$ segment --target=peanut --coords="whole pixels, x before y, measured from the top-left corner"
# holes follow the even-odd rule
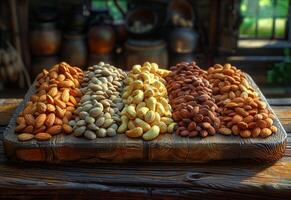
[[[213,92],[216,103],[220,108],[220,118],[223,126],[225,126],[230,129],[231,129],[233,134],[236,135],[240,134],[240,136],[246,138],[251,136],[254,137],[266,137],[276,132],[276,128],[270,128],[273,126],[272,113],[267,109],[267,104],[260,99],[258,95],[249,83],[246,78],[245,74],[235,67],[229,64],[221,65],[217,64],[208,69],[208,73],[207,78],[214,88]],[[229,117],[233,117],[230,123]]]

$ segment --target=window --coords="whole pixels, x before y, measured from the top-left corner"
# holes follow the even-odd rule
[[[242,22],[240,26],[240,34],[239,36],[242,40],[243,38],[252,39],[287,39],[287,25],[289,5],[289,0],[241,0],[240,10],[242,18]]]
[[[118,20],[122,19],[122,15],[114,3],[114,1],[112,0],[92,0],[92,8],[97,9],[108,9],[110,14],[113,18],[114,20]],[[126,11],[127,7],[127,3],[126,0],[118,0],[118,3],[121,7],[123,11]]]

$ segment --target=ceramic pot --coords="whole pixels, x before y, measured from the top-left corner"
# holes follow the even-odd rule
[[[146,7],[139,7],[127,13],[126,18],[125,24],[126,30],[129,34],[131,38],[136,39],[143,39],[147,38],[154,37],[157,30],[158,17],[154,10]]]
[[[182,28],[176,28],[171,31],[168,39],[168,43],[169,49],[171,52],[180,53],[190,53],[194,51],[196,49],[198,41],[198,35],[195,31],[190,28],[184,28],[180,27]]]
[[[166,47],[166,43],[162,40],[128,40],[125,44],[125,58],[126,70],[130,70],[133,65],[136,64],[142,64],[147,61],[152,62],[154,62],[158,64],[160,68],[168,68],[168,55]]]
[[[88,36],[88,45],[90,54],[107,54],[113,51],[115,44],[115,39],[116,41],[115,34],[115,33],[113,29],[110,25],[102,24],[98,24],[100,25],[94,25],[89,29]]]
[[[67,62],[71,65],[81,67],[81,68],[85,68],[87,61],[87,48],[84,35],[74,34],[65,34],[64,36],[61,53],[63,61]]]
[[[45,56],[54,55],[58,53],[59,53],[60,48],[61,44],[61,32],[57,27],[55,22],[43,22],[39,23],[34,23],[31,29],[29,38],[31,53],[36,56]]]

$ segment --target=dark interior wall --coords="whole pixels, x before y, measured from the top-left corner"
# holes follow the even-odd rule
[[[209,11],[210,4],[210,0],[202,0],[204,1],[199,0],[195,0],[194,2],[193,0],[194,6],[194,8],[198,15],[200,19],[201,20],[202,20],[204,25],[206,26],[204,27],[208,27],[209,23],[208,22],[210,18]]]
[[[87,0],[48,0],[44,1],[40,0],[29,0],[30,16],[34,13],[32,12],[36,10],[40,7],[43,6],[56,6],[56,7],[59,12],[60,16],[65,16],[67,12],[68,12],[72,5],[74,5],[78,4],[82,2],[83,4],[84,2],[87,4],[91,1]]]
[[[205,29],[206,33],[209,33],[210,25],[210,4],[211,4],[210,0],[202,0],[204,1],[198,0],[194,0],[190,2],[192,2],[194,11],[195,11],[198,18],[198,19],[195,20],[194,23],[198,23],[200,25]],[[209,35],[207,35],[207,39],[209,40]],[[197,21],[198,20],[200,21]]]
[[[36,8],[41,5],[56,5],[61,8],[65,8],[73,4],[76,4],[83,1],[81,0],[50,0],[46,1],[38,0],[29,0],[30,7],[32,8]]]
[[[5,35],[6,36],[9,38],[12,43],[13,43],[13,35],[12,33],[10,11],[8,1],[2,1],[0,0],[0,27],[1,29],[5,29],[7,31]]]

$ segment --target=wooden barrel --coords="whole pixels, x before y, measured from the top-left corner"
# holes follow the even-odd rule
[[[125,44],[125,58],[126,70],[130,70],[133,65],[136,64],[142,64],[147,61],[152,62],[154,62],[158,64],[160,68],[168,68],[168,55],[166,47],[166,43],[162,40],[127,40]]]

